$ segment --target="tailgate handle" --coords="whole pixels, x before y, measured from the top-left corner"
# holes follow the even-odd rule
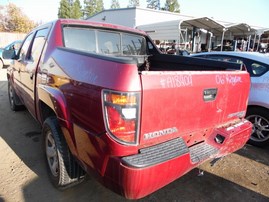
[[[203,97],[204,101],[211,101],[215,100],[217,93],[217,88],[211,88],[209,89],[204,89],[203,93]]]

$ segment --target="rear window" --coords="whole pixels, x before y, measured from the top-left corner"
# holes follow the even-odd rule
[[[96,52],[96,42],[95,31],[93,30],[80,28],[76,28],[66,27],[63,31],[64,37],[64,41],[65,47],[66,47],[83,51],[90,52]]]
[[[98,40],[98,52],[104,54],[110,54],[117,55],[121,54],[121,48],[120,38],[121,38],[119,33],[112,32],[98,31],[97,30]]]
[[[86,52],[92,53],[112,55],[118,56],[139,55],[146,55],[146,40],[143,36],[127,33],[114,31],[104,30],[100,30],[92,28],[82,27],[63,27],[63,33],[64,43],[65,47]]]

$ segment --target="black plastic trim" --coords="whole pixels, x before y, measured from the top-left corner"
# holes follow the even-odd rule
[[[218,149],[204,142],[203,142],[189,148],[190,152],[191,161],[194,163],[198,163],[207,159],[218,152]]]
[[[241,64],[214,60],[210,59],[200,58],[196,57],[182,56],[175,55],[161,54],[157,54],[150,57],[149,56],[149,61],[151,65],[151,69],[155,70],[159,70],[180,71],[223,71],[227,70],[231,71],[232,70],[241,70]]]
[[[164,162],[169,160],[183,155],[188,153],[190,151],[182,138],[178,138],[150,147],[141,149],[139,154],[134,155],[125,157],[122,158],[122,162],[123,164],[131,167],[140,168],[151,166],[160,163]]]

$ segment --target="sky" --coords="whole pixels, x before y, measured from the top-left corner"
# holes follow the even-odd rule
[[[245,23],[250,25],[263,27],[265,28],[269,28],[269,0],[178,0],[180,7],[180,14],[192,16],[197,17],[211,17],[216,20],[220,20],[228,22],[239,23]],[[31,19],[37,22],[42,22],[44,23],[52,20],[57,19],[59,4],[60,0],[47,0],[43,1],[33,0],[0,0],[0,5],[5,5],[9,3],[13,3],[22,9],[25,14]],[[121,8],[126,7],[130,0],[119,0]],[[111,4],[111,0],[103,0],[105,9],[109,9]],[[146,7],[146,0],[140,0],[140,7]],[[166,0],[161,0],[161,6],[163,6]],[[82,3],[85,0],[81,0]]]

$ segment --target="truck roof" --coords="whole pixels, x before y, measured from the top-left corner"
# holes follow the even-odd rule
[[[128,27],[114,24],[106,23],[102,23],[89,20],[85,20],[69,19],[58,19],[51,22],[49,23],[54,23],[54,24],[58,23],[62,24],[79,25],[93,26],[94,27],[103,28],[114,29],[123,31],[132,32],[138,34],[147,35],[144,31]],[[42,24],[41,26],[43,26]]]

